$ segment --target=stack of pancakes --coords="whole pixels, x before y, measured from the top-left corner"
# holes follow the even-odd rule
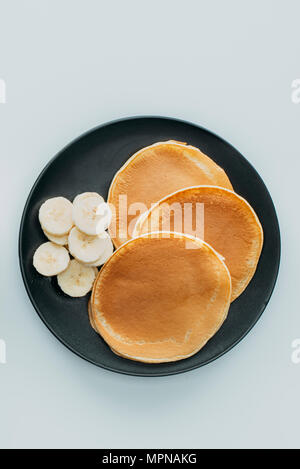
[[[154,144],[135,153],[116,174],[110,186],[108,202],[113,208],[114,217],[110,229],[110,234],[117,249],[102,268],[95,282],[89,306],[89,315],[92,327],[99,333],[115,353],[125,358],[151,363],[169,362],[186,358],[200,350],[222,325],[227,316],[230,304],[245,290],[256,270],[263,244],[263,231],[257,215],[247,201],[235,193],[225,172],[211,159],[195,147],[174,140]],[[195,229],[195,215],[201,206],[202,230]],[[126,217],[120,210],[126,196]]]

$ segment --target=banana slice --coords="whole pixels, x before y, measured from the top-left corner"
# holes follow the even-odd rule
[[[51,234],[44,230],[43,231],[44,233],[47,238],[54,243],[59,245],[63,246],[68,244],[68,234],[60,236],[56,236]]]
[[[77,261],[76,259],[72,259],[69,264],[68,268],[57,276],[58,285],[59,285],[63,292],[72,297],[81,297],[86,295],[92,288],[94,281],[96,277],[95,269],[92,267],[85,266]]]
[[[102,254],[106,246],[106,240],[109,235],[105,232],[98,236],[90,236],[83,233],[75,227],[70,231],[68,238],[68,244],[69,250],[73,257],[80,261],[84,263],[93,264]]]
[[[70,259],[67,249],[51,242],[46,242],[39,246],[35,252],[33,258],[33,264],[36,270],[42,275],[47,276],[51,276],[59,274],[65,270],[68,266]]]
[[[106,246],[102,254],[96,262],[89,264],[85,264],[88,265],[98,267],[104,264],[110,257],[113,253],[114,248],[110,237],[109,236],[106,240]]]
[[[73,201],[73,205],[75,205],[81,200],[83,200],[90,197],[98,197],[99,199],[99,201],[104,202],[104,200],[102,196],[97,193],[93,192],[85,192],[80,194],[79,194],[75,197]]]
[[[39,210],[39,220],[41,224],[43,230],[52,235],[59,236],[65,235],[69,232],[72,227],[73,223],[72,214],[73,205],[70,201],[63,197],[55,197],[47,200],[43,203]]]
[[[88,235],[93,236],[98,235],[104,232],[108,227],[110,223],[111,219],[111,211],[108,205],[103,201],[102,197],[96,196],[91,196],[87,197],[83,197],[78,199],[73,206],[73,216],[74,222],[77,228],[82,232]]]

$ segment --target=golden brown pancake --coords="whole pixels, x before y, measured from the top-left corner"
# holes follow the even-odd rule
[[[189,357],[201,349],[220,327],[226,318],[230,303],[231,291],[231,280],[227,267],[216,251],[206,243],[189,235],[168,232],[145,235],[127,242],[115,252],[101,270],[94,284],[91,301],[95,326],[108,345],[117,353],[124,357],[134,360],[152,363],[175,361]]]
[[[176,231],[181,231],[201,237],[198,231],[195,235],[195,222],[196,204],[204,204],[204,235],[203,239],[225,258],[225,262],[230,272],[232,280],[232,301],[238,297],[246,288],[255,272],[261,252],[263,243],[263,231],[257,215],[247,201],[232,191],[223,188],[212,186],[197,186],[178,191],[164,198],[140,219],[135,234],[137,236],[150,231],[163,230],[167,229],[174,230],[173,225],[178,224],[178,220],[182,222],[182,230],[176,227]],[[189,206],[183,204],[191,204],[192,212],[185,212],[187,216],[185,222],[181,216],[184,206],[187,211]],[[194,216],[193,223],[191,223],[190,216]]]
[[[90,324],[93,329],[96,333],[100,335],[99,331],[97,329],[94,318],[91,301],[91,297],[88,302],[88,313]],[[116,355],[123,356],[119,354],[115,351],[116,350],[111,349]]]
[[[108,201],[115,209],[109,231],[114,243],[118,247],[132,237],[132,232],[138,216],[148,210],[152,204],[158,201],[163,197],[175,191],[186,187],[203,184],[211,184],[231,189],[232,186],[225,172],[210,158],[195,147],[171,140],[172,141],[160,142],[144,148],[135,153],[121,168],[116,174],[109,188]]]
[[[98,333],[98,331],[95,325],[95,323],[93,315],[92,307],[91,302],[91,297],[88,302],[88,314],[91,327],[95,330],[94,331]]]

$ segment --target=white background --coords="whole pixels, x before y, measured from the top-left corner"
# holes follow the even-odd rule
[[[291,101],[291,82],[300,76],[300,4],[296,1],[274,1],[126,0],[0,0],[0,77],[6,80],[8,101],[0,106],[1,207],[1,297],[0,337],[7,343],[7,364],[0,364],[0,447],[188,448],[299,447],[300,366],[291,362],[291,342],[300,335],[299,286],[299,138],[300,106]],[[70,141],[88,129],[112,119],[141,114],[167,115],[193,121],[219,134],[239,149],[259,171],[271,193],[278,213],[282,237],[282,261],[277,286],[265,313],[250,334],[230,352],[210,365],[186,374],[163,378],[140,378],[119,375],[102,370],[75,356],[53,337],[35,313],[25,292],[18,266],[17,241],[21,214],[31,186],[48,160]]]

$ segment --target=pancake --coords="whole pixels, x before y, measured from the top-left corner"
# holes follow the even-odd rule
[[[88,315],[90,324],[94,331],[98,333],[98,331],[96,327],[93,315],[92,307],[91,302],[91,297],[88,302]]]
[[[182,222],[182,229],[176,228],[176,231],[181,231],[201,237],[225,258],[225,262],[230,272],[232,280],[232,301],[238,297],[245,289],[254,275],[262,249],[263,241],[263,231],[257,215],[247,201],[232,191],[223,188],[212,186],[197,186],[178,191],[164,198],[159,202],[139,220],[134,235],[138,236],[146,232],[166,229],[173,230],[173,225]],[[202,227],[202,236],[195,231],[196,203],[204,204],[204,223]],[[186,218],[183,222],[181,214],[185,204],[192,204],[192,211],[185,213]],[[193,216],[193,224],[191,218]]]
[[[102,268],[94,284],[91,298],[93,317],[96,329],[114,352],[126,358],[149,363],[169,362],[186,358],[198,352],[217,331],[225,320],[229,309],[231,293],[231,279],[227,267],[215,250],[205,242],[184,233],[152,233],[128,241],[116,251]]]
[[[185,187],[203,184],[215,185],[231,189],[232,186],[225,172],[216,163],[197,148],[183,143],[171,140],[164,142],[159,142],[138,151],[126,162],[116,174],[109,189],[108,202],[113,208],[113,215],[109,230],[111,236],[116,247],[118,247],[132,237],[132,233],[137,217],[149,209],[151,205],[167,195]]]
[[[98,331],[95,323],[93,311],[92,309],[91,298],[90,298],[88,302],[88,315],[90,324],[92,328],[96,333],[100,335],[99,331]],[[116,355],[123,356],[121,355],[115,351],[116,350],[111,349]]]

